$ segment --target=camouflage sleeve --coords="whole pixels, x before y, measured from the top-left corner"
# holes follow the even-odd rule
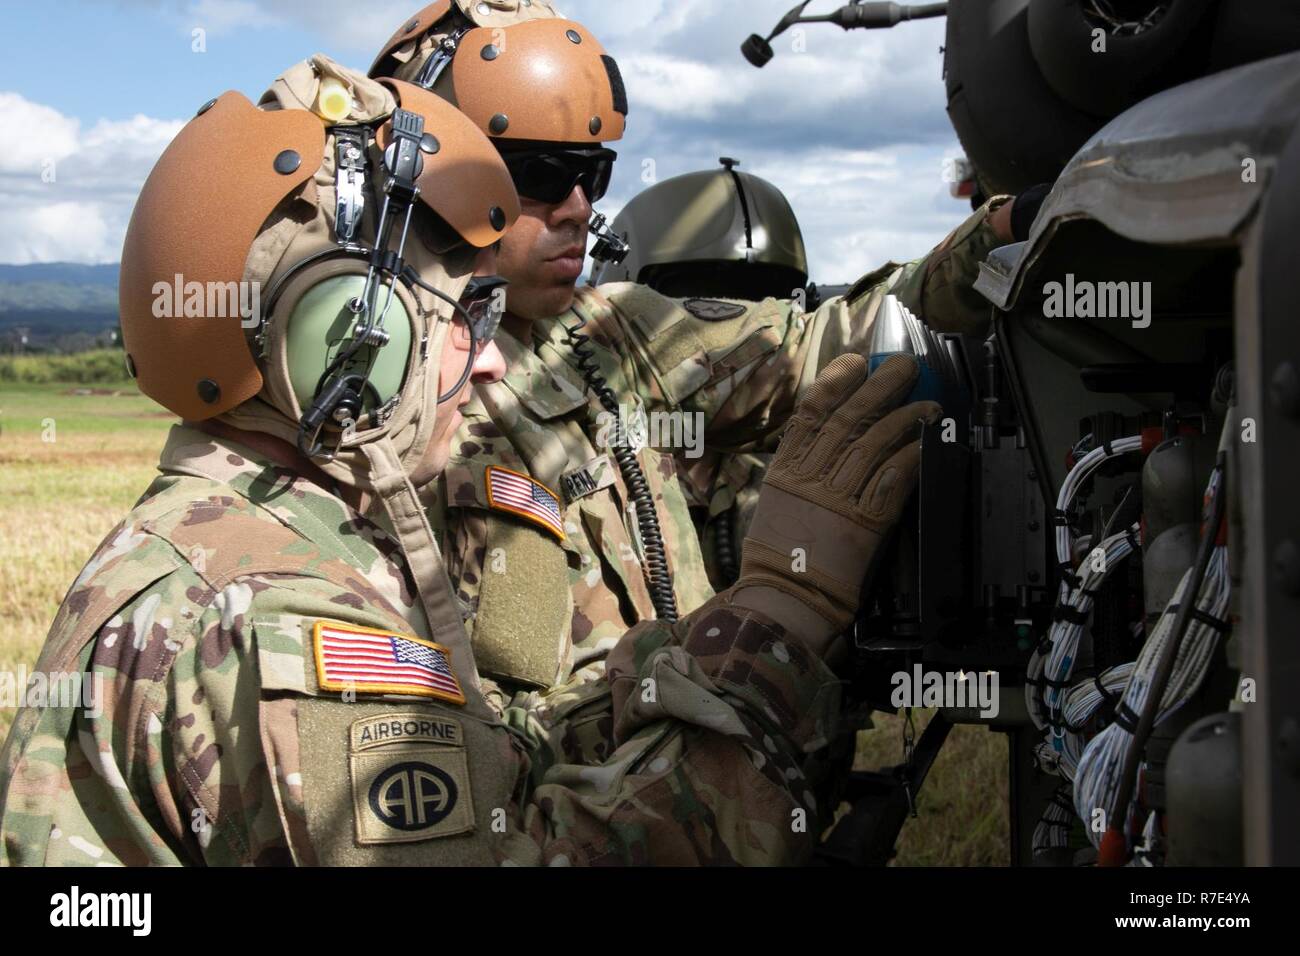
[[[874,317],[885,296],[891,294],[938,331],[976,333],[986,328],[991,308],[973,288],[980,263],[1001,241],[988,221],[990,213],[1010,198],[997,196],[966,220],[927,255],[903,266],[891,262],[860,279],[844,296],[830,300],[811,313],[800,312],[795,303],[768,300],[755,306],[746,316],[730,321],[739,326],[724,337],[732,340],[710,357],[707,382],[682,400],[686,410],[703,414],[709,447],[726,452],[771,451],[803,391],[826,364],[845,352],[868,354]]]
[[[11,742],[16,754],[2,820],[6,861],[12,864],[69,865],[281,865],[291,862],[281,806],[293,780],[275,780],[264,744],[277,718],[273,703],[262,700],[258,675],[269,659],[254,637],[251,610],[255,594],[274,585],[249,578],[215,593],[187,569],[172,574],[135,597],[101,627],[79,657],[95,691],[91,706],[45,708],[31,713],[34,723],[26,740]]]
[[[558,716],[532,696],[515,704],[511,724],[533,730],[535,762],[531,791],[519,810],[528,848],[521,856],[540,848],[540,861],[550,864],[783,865],[800,863],[810,855],[823,820],[802,768],[806,756],[824,747],[833,735],[839,704],[839,683],[823,664],[777,625],[751,612],[731,608],[723,594],[674,627],[648,621],[629,632],[610,657],[606,696],[590,688],[571,695]],[[606,736],[598,731],[607,717],[613,752],[597,764],[577,752]],[[579,724],[578,742],[570,731]]]

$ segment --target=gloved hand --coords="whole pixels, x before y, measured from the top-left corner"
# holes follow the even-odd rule
[[[764,482],[750,531],[744,542],[741,575],[731,592],[732,604],[762,612],[804,640],[816,653],[824,653],[830,641],[853,621],[864,579],[872,570],[883,540],[896,523],[916,483],[920,464],[920,422],[936,423],[942,411],[935,402],[920,402],[898,408],[919,376],[914,358],[893,356],[868,378],[867,359],[852,353],[835,359],[816,379],[788,425]]]

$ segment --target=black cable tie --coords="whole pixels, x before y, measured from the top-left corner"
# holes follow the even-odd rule
[[[1068,689],[1073,687],[1074,685],[1068,681],[1055,681],[1045,676],[1040,680],[1044,685],[1054,689]]]
[[[1081,625],[1086,624],[1090,615],[1089,613],[1068,605],[1060,605],[1053,612],[1052,619],[1056,622],[1065,621],[1074,624]]]
[[[1079,588],[1082,594],[1095,601],[1100,595],[1100,589],[1088,588]]]
[[[1230,632],[1231,628],[1229,623],[1217,618],[1198,608],[1192,611],[1193,619],[1211,628],[1221,634],[1226,634]]]
[[[1059,509],[1055,509],[1053,513],[1053,521],[1055,526],[1060,527],[1073,527],[1069,514],[1063,510]]]
[[[1053,798],[1048,802],[1069,813],[1073,816],[1075,812],[1074,808],[1067,798],[1062,796],[1059,792],[1053,794]],[[1062,825],[1068,825],[1063,822]]]
[[[1121,695],[1117,692],[1108,691],[1101,680],[1100,674],[1093,677],[1093,683],[1105,703],[1113,707],[1118,701]]]
[[[1044,816],[1039,818],[1038,825],[1043,826],[1049,829],[1058,829],[1067,832],[1071,830],[1073,821],[1066,821],[1052,820]]]
[[[1231,632],[1231,627],[1229,623],[1213,616],[1197,607],[1190,612],[1190,618],[1211,628],[1220,634],[1227,634]],[[1165,608],[1164,614],[1176,614],[1181,608],[1182,604],[1171,604]]]
[[[1131,734],[1136,734],[1139,718],[1139,716],[1122,701],[1116,708],[1114,713],[1113,722],[1127,732]]]
[[[1073,565],[1068,562],[1062,562],[1057,566],[1061,573],[1063,581],[1068,584],[1071,588],[1077,588],[1081,583],[1081,579],[1074,571]]]
[[[1100,446],[1104,449],[1106,457],[1113,457],[1115,453],[1110,439],[1106,441]]]
[[[1131,548],[1135,552],[1141,552],[1141,543],[1134,531],[1131,528],[1126,530],[1125,536]]]

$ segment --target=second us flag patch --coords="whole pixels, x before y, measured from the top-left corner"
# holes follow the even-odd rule
[[[486,489],[490,507],[517,515],[543,527],[561,540],[565,538],[559,497],[547,487],[526,475],[496,466],[488,466],[486,473]]]

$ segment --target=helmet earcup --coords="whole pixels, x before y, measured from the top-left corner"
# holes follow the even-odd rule
[[[317,279],[300,290],[287,290],[278,310],[285,320],[285,353],[290,383],[301,409],[310,407],[327,369],[355,343],[351,334],[358,318],[349,305],[365,291],[365,275],[353,271]],[[389,341],[381,346],[363,345],[353,358],[334,372],[355,372],[366,376],[367,386],[363,395],[362,414],[388,403],[401,392],[410,362],[415,318],[408,309],[405,294],[394,292],[383,325]],[[382,315],[389,293],[388,285],[380,285],[377,300],[378,308]]]

